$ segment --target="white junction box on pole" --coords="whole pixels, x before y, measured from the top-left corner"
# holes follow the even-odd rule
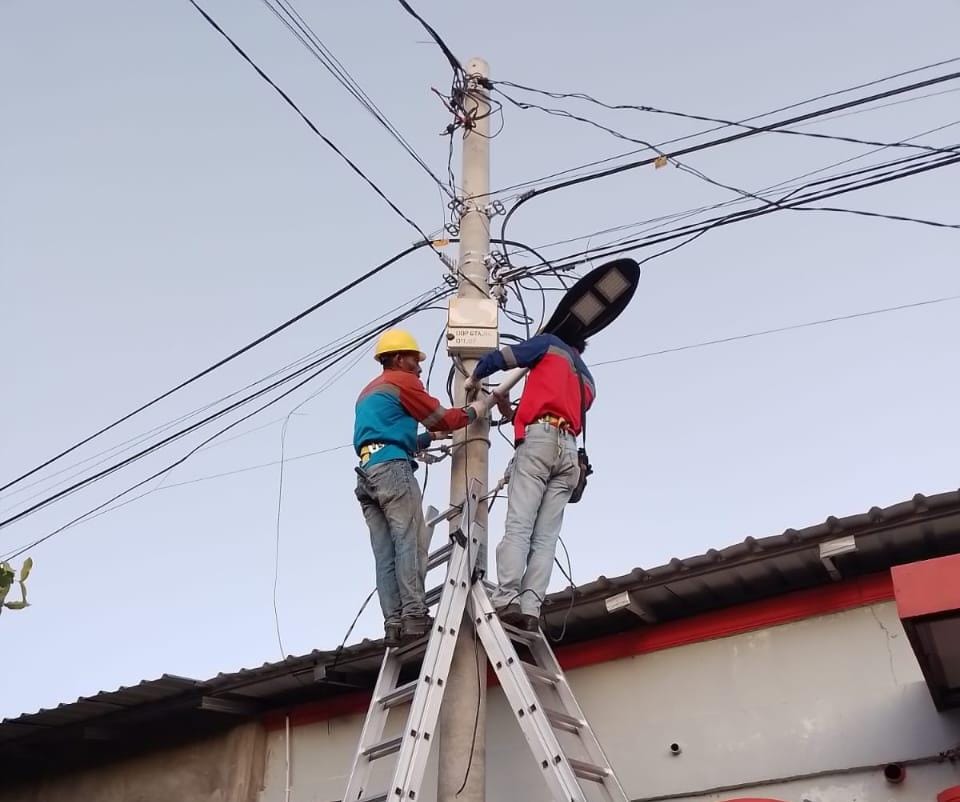
[[[499,348],[498,321],[499,307],[493,298],[455,297],[449,301],[447,329],[447,349],[449,354],[470,358],[481,357],[490,351]]]

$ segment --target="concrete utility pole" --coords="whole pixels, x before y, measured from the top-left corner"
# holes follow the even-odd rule
[[[475,649],[474,634],[468,611],[461,625],[439,717],[439,738],[438,802],[485,802],[486,656],[483,648]],[[462,184],[464,203],[460,224],[460,240],[458,298],[489,298],[487,257],[490,243],[490,223],[486,209],[489,199],[489,95],[475,77],[489,77],[488,63],[475,57],[466,64],[469,94],[464,100],[465,108],[475,121],[474,127],[465,129],[462,150]],[[466,441],[465,445],[454,449],[451,461],[451,504],[462,504],[471,480],[479,480],[485,495],[488,484],[489,416],[484,416],[454,438],[454,445]],[[455,371],[454,400],[457,405],[465,405],[464,375]],[[479,568],[486,569],[486,537],[477,563]],[[486,504],[481,503],[477,522],[486,527]],[[463,358],[463,367],[468,374],[472,372],[476,359]]]

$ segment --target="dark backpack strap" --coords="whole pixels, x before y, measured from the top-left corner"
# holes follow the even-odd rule
[[[574,364],[579,381],[581,413],[581,434],[583,438],[583,447],[578,449],[577,459],[580,470],[577,484],[567,503],[579,503],[585,491],[588,476],[592,474],[593,470],[586,452],[586,411],[587,407],[586,400],[585,383],[582,372],[576,362]]]
[[[581,434],[583,438],[584,448],[586,445],[586,408],[585,385],[583,375],[575,360],[574,365],[579,380],[580,396],[581,422]]]

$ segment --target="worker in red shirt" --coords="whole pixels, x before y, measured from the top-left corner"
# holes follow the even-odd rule
[[[540,608],[549,583],[565,507],[580,479],[577,438],[583,427],[582,413],[592,405],[596,392],[593,378],[581,357],[586,344],[582,341],[570,344],[551,334],[539,334],[530,339],[488,354],[479,361],[467,385],[469,391],[477,389],[483,379],[495,372],[520,367],[531,368],[518,406],[513,416],[516,449],[510,477],[504,535],[496,550],[498,584],[491,601],[503,621],[532,631],[539,627]],[[497,398],[501,414],[510,415],[509,399]]]
[[[377,590],[384,618],[385,643],[389,647],[426,634],[433,625],[425,601],[424,587],[430,534],[423,517],[421,492],[415,474],[414,454],[425,449],[435,437],[466,426],[479,416],[487,413],[487,404],[479,400],[462,409],[445,409],[436,398],[429,395],[419,378],[425,356],[410,333],[391,329],[379,337],[374,356],[382,365],[382,373],[365,387],[355,404],[354,447],[360,462],[356,492],[368,527],[376,565]],[[418,421],[429,431],[417,435]]]

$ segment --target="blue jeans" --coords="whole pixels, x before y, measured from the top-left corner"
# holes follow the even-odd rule
[[[496,550],[498,578],[498,587],[492,597],[493,606],[500,608],[515,602],[525,614],[539,616],[541,603],[548,587],[565,508],[579,479],[579,467],[576,438],[544,423],[534,423],[527,427],[524,440],[516,449],[508,487],[508,506],[505,522],[505,533]]]
[[[359,471],[356,493],[368,527],[376,566],[376,584],[385,623],[399,623],[401,618],[425,616],[429,611],[423,598],[430,534],[423,515],[421,491],[408,460],[390,460]]]

